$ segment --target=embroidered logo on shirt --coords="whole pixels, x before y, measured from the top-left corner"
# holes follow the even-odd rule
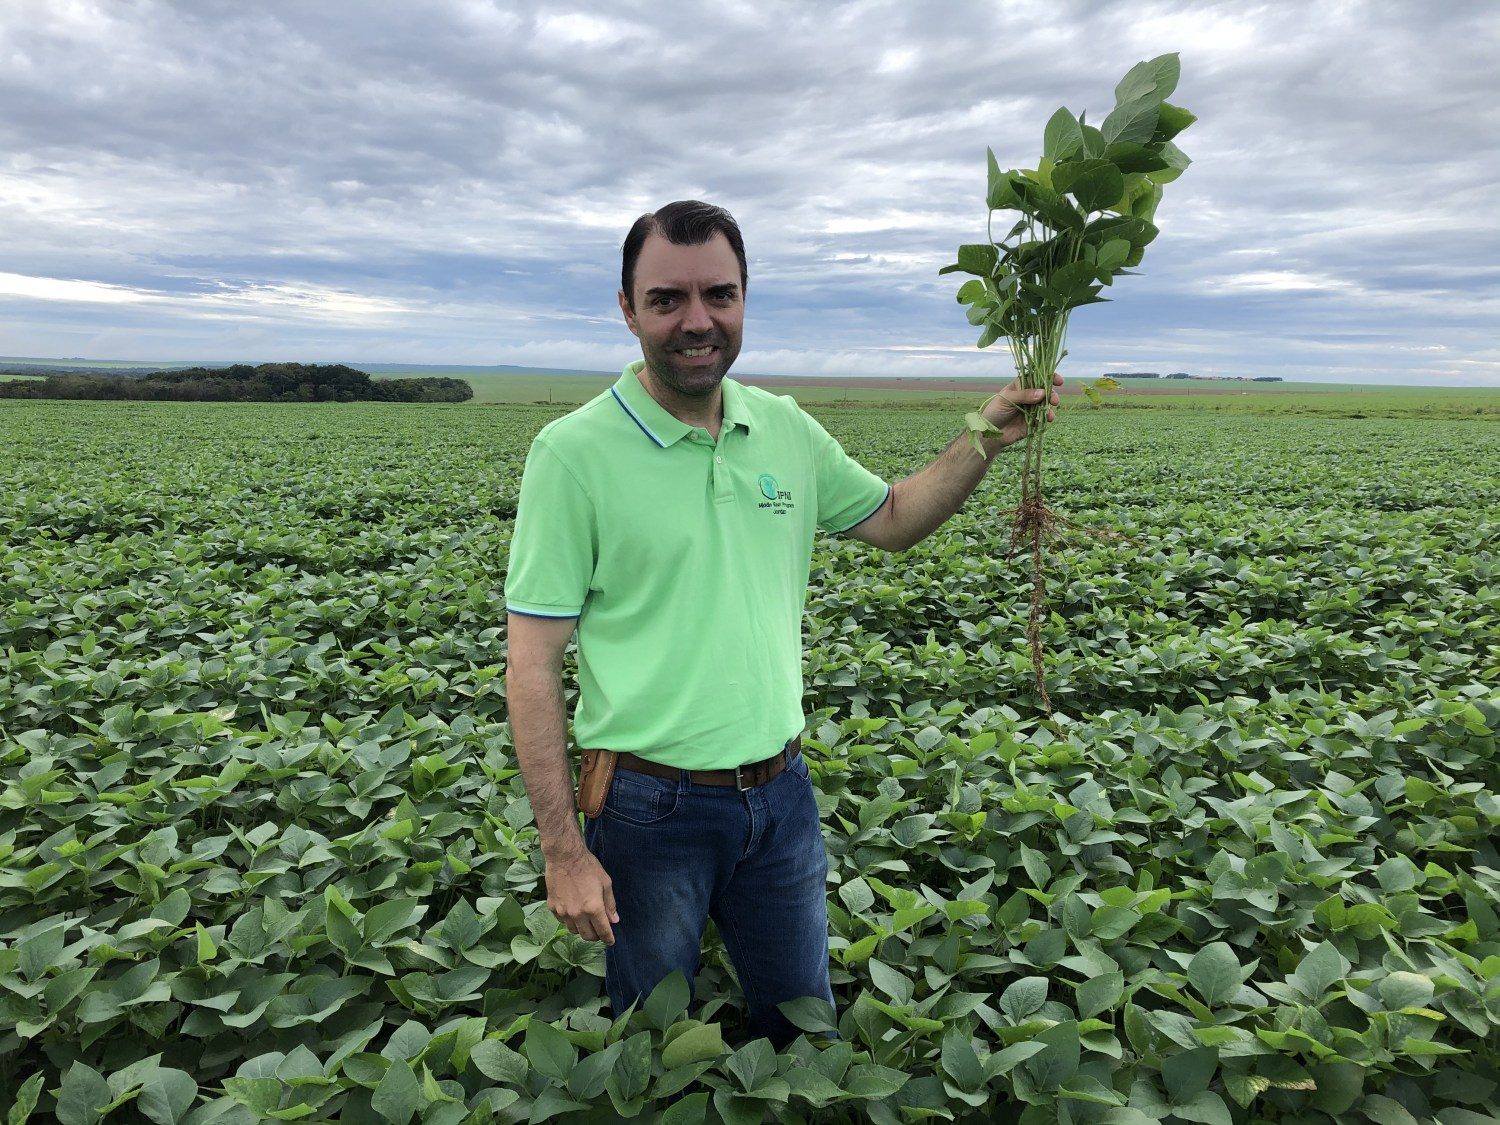
[[[769,509],[776,514],[786,514],[794,507],[791,491],[780,488],[774,476],[768,473],[761,473],[757,481],[762,496],[766,499],[757,506],[761,509]]]

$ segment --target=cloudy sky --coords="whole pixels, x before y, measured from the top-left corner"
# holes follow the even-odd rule
[[[1201,119],[1178,140],[1196,162],[1167,192],[1141,274],[1117,282],[1114,302],[1075,313],[1066,371],[1150,370],[1331,380],[1500,385],[1500,67],[1500,10],[1494,3],[1271,3],[783,2],[522,4],[491,1],[6,0],[0,7],[0,355],[158,360],[304,360],[525,365],[613,370],[637,353],[616,311],[619,242],[633,217],[676,198],[707,198],[731,209],[747,236],[751,278],[741,373],[985,375],[1009,364],[1004,347],[978,353],[948,277],[937,276],[958,243],[982,239],[985,146],[1007,166],[1035,165],[1045,119],[1061,104],[1102,119],[1119,76],[1138,59],[1180,51],[1184,77],[1174,98]]]

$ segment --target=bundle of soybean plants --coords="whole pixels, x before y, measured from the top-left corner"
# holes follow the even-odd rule
[[[977,345],[983,349],[1005,338],[1022,388],[1048,390],[1065,350],[1070,314],[1079,306],[1103,302],[1102,290],[1141,263],[1145,249],[1159,233],[1153,221],[1166,184],[1179,177],[1191,161],[1172,140],[1197,119],[1191,112],[1165,101],[1177,87],[1181,68],[1175,52],[1136,64],[1115,87],[1115,106],[1097,127],[1065,107],[1058,109],[1045,126],[1042,156],[1035,168],[1001,170],[993,151],[988,149],[987,240],[959,247],[957,262],[940,271],[976,275],[958,290],[957,300],[968,307],[969,323],[983,327]],[[1020,499],[1012,519],[1011,553],[1023,548],[1030,554],[1033,584],[1027,632],[1036,688],[1043,709],[1051,715],[1051,702],[1046,689],[1041,628],[1046,612],[1044,545],[1062,526],[1074,526],[1047,506],[1043,490],[1043,441],[1047,425],[1046,396],[1041,404],[1023,407],[1026,419]],[[965,417],[970,441],[982,456],[981,433],[998,431],[979,411]],[[1020,215],[1001,239],[994,238],[996,212]],[[1113,381],[1101,380],[1085,389],[1093,402]]]

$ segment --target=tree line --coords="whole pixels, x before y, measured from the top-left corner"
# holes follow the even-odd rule
[[[473,398],[473,387],[464,379],[444,377],[373,379],[365,372],[340,364],[269,363],[256,366],[240,364],[222,368],[199,367],[146,373],[97,375],[71,374],[52,375],[45,378],[0,381],[0,398],[177,401],[297,402],[464,402]]]

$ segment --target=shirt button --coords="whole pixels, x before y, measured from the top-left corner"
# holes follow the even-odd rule
[[[722,456],[715,456],[715,462],[719,464],[723,464],[723,460]]]

